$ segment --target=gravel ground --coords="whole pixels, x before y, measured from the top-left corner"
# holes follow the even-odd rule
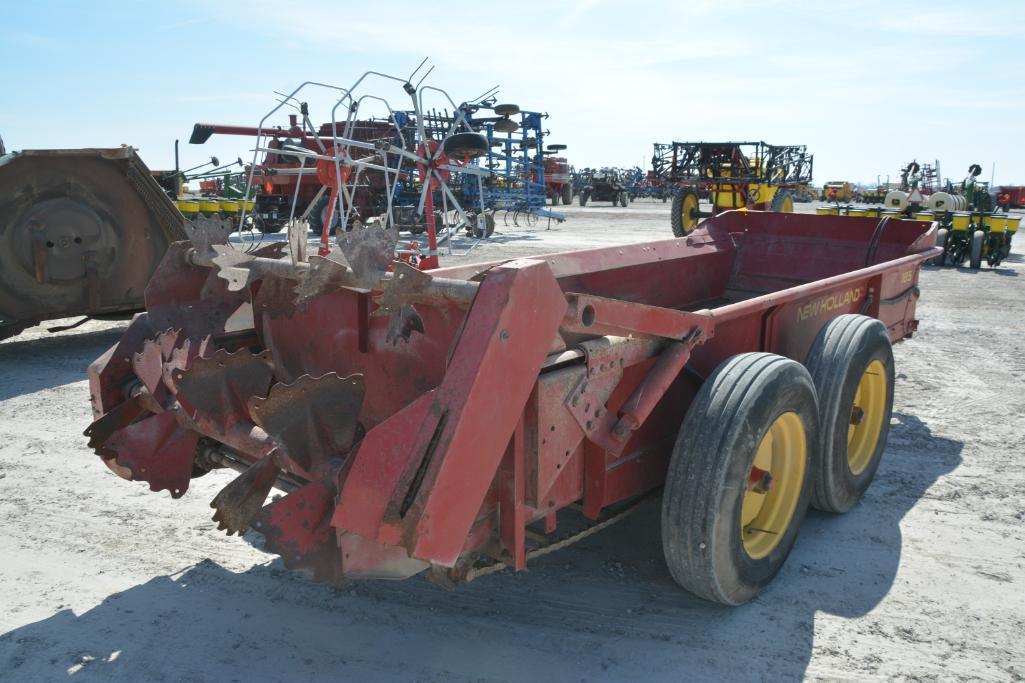
[[[124,324],[92,322],[68,333],[49,335],[38,327],[0,346],[0,679],[130,681],[376,680],[471,681],[543,680],[870,679],[1021,680],[1025,677],[1025,495],[1021,458],[1025,445],[1022,289],[1025,261],[1014,254],[998,271],[927,268],[921,280],[920,333],[895,349],[898,376],[892,432],[878,477],[861,504],[843,517],[811,512],[791,557],[772,586],[748,606],[728,610],[690,597],[673,584],[661,557],[657,500],[612,528],[535,562],[527,573],[500,572],[449,593],[417,578],[401,583],[360,583],[341,591],[308,583],[259,549],[259,537],[229,538],[216,533],[208,503],[231,475],[216,473],[195,481],[181,501],[117,479],[91,454],[81,433],[90,420],[85,367],[117,339]],[[451,263],[663,238],[669,234],[666,205],[642,200],[627,208],[570,207],[565,224],[506,229],[467,256],[442,259]]]

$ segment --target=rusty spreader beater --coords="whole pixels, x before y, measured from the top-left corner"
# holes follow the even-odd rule
[[[664,487],[662,532],[666,558],[675,580],[699,596],[735,605],[750,598],[775,575],[793,544],[807,505],[840,512],[852,506],[869,485],[885,446],[895,378],[890,344],[913,334],[920,265],[938,254],[935,223],[733,211],[710,219],[688,237],[422,272],[393,257],[397,235],[378,223],[344,234],[326,257],[269,247],[251,254],[230,246],[216,220],[191,225],[192,241],[173,244],[146,290],[146,310],[89,372],[95,420],[86,432],[95,451],[115,473],[178,497],[187,493],[191,478],[220,467],[241,472],[212,501],[215,522],[230,534],[255,529],[287,566],[332,583],[352,578],[405,578],[424,571],[435,581],[454,584],[508,565],[522,570],[529,560],[614,521],[645,493]],[[286,494],[267,502],[274,486]]]

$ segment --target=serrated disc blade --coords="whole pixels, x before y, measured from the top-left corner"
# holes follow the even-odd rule
[[[251,398],[267,396],[272,376],[272,367],[266,351],[255,355],[247,349],[242,349],[232,354],[223,349],[219,349],[207,358],[196,357],[187,369],[173,372],[172,376],[178,391],[178,399],[189,415],[223,433],[232,424],[249,420],[248,406]]]
[[[276,383],[265,400],[256,398],[251,401],[249,411],[254,421],[267,432],[288,459],[300,467],[306,476],[329,459],[342,456],[350,450],[356,438],[359,426],[358,419],[364,396],[363,375],[352,375],[343,379],[333,372],[316,378],[306,375],[301,376],[293,384]]]

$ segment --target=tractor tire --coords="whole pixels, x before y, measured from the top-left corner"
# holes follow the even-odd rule
[[[937,239],[936,246],[946,249],[945,248],[948,232],[947,228],[939,228],[937,235]],[[946,250],[943,253],[931,260],[931,265],[943,266],[946,260]]]
[[[552,207],[553,206],[558,206],[558,205],[560,201],[560,195],[557,191],[556,193],[552,194],[550,198]]]
[[[859,501],[871,483],[879,466],[888,435],[892,410],[894,385],[894,362],[891,344],[886,328],[879,320],[863,315],[845,314],[830,320],[818,333],[805,363],[813,379],[818,397],[820,437],[816,458],[813,462],[812,506],[823,511],[841,513],[848,511]]]
[[[794,196],[792,191],[788,190],[780,190],[775,193],[769,209],[774,212],[790,213],[794,213]]]
[[[620,195],[620,200],[621,206],[625,208],[630,204],[630,198],[627,192],[621,192]]]
[[[468,231],[471,236],[478,239],[487,238],[494,234],[495,222],[493,213],[483,213],[477,215],[475,222]]]
[[[328,206],[330,202],[330,197],[325,194],[318,201],[308,215],[308,219],[311,231],[316,234],[320,234],[327,218]],[[340,221],[336,206],[336,210],[332,214],[329,234],[335,234]]]
[[[562,201],[564,205],[568,205],[572,204],[573,192],[572,186],[568,184],[562,186],[561,195]]]
[[[686,414],[671,457],[663,494],[661,530],[664,555],[671,574],[679,585],[703,599],[737,606],[756,596],[777,574],[792,548],[807,507],[811,486],[812,456],[818,443],[818,415],[814,385],[806,369],[795,361],[769,353],[745,353],[728,359],[705,381]]]
[[[578,198],[579,204],[582,207],[586,206],[587,202],[588,202],[589,196],[586,192],[581,192]]]
[[[699,201],[696,193],[691,190],[683,190],[674,194],[670,215],[673,234],[677,237],[684,237],[695,229],[700,219],[698,213]]]
[[[488,154],[490,147],[489,141],[484,135],[474,132],[462,132],[451,135],[443,141],[442,148],[446,155],[460,159],[479,158]]]
[[[520,113],[520,108],[514,104],[501,104],[494,106],[493,110],[496,115],[501,116],[511,116]]]
[[[976,270],[981,267],[983,248],[985,241],[985,233],[980,230],[976,230],[973,234],[971,240],[969,263],[971,269]]]

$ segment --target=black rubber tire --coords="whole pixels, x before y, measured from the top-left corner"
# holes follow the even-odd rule
[[[546,148],[551,151],[561,151],[567,149],[567,145],[563,144],[549,144]]]
[[[578,197],[579,205],[582,207],[586,206],[587,202],[588,202],[589,196],[586,192],[581,192]]]
[[[879,320],[864,315],[846,314],[834,318],[821,328],[809,353],[806,364],[814,382],[819,403],[820,442],[814,464],[811,505],[820,510],[837,513],[847,512],[859,501],[873,480],[886,445],[892,411],[894,384],[894,362],[891,343],[885,327]],[[866,467],[856,475],[851,472],[848,457],[848,433],[857,387],[866,369],[875,360],[881,361],[886,370],[886,403],[875,449]]]
[[[310,212],[308,216],[311,231],[316,234],[320,234],[322,230],[326,216],[325,215],[330,199],[329,195],[326,194],[319,199]],[[336,209],[332,216],[329,234],[335,234],[340,221]]]
[[[572,202],[573,194],[573,190],[571,185],[568,183],[562,186],[561,194],[562,204],[569,206]]]
[[[552,206],[558,206],[559,202],[560,202],[561,196],[558,192],[554,192],[550,198]]]
[[[620,202],[622,207],[626,208],[630,202],[630,198],[627,192],[623,191],[625,192],[620,193]]]
[[[806,368],[792,360],[769,353],[748,353],[732,357],[720,365],[704,383],[689,408],[678,435],[667,474],[663,496],[661,533],[664,553],[670,573],[679,585],[701,598],[730,605],[745,603],[762,590],[780,570],[796,539],[798,529],[806,511],[810,492],[811,462],[818,439],[817,408],[814,386]],[[758,444],[777,417],[787,412],[796,412],[804,427],[808,460],[805,464],[801,490],[789,524],[777,544],[765,557],[755,560],[746,553],[741,536],[740,515],[747,479]]]
[[[493,213],[489,213],[485,212],[477,215],[474,223],[470,224],[467,229],[467,234],[472,237],[479,239],[490,237],[494,233],[495,225],[495,221]]]
[[[495,122],[493,126],[494,131],[498,133],[510,133],[514,132],[519,128],[519,124],[511,119],[504,118]],[[505,146],[505,142],[503,142],[503,146]]]
[[[789,190],[780,190],[776,192],[770,205],[770,211],[777,212],[793,213],[794,209],[794,193]]]
[[[673,233],[676,237],[683,237],[693,231],[697,224],[700,218],[695,215],[693,225],[684,220],[683,214],[685,204],[691,201],[695,211],[699,205],[699,200],[697,194],[692,190],[682,190],[673,194],[670,212],[671,226]]]
[[[985,233],[981,230],[976,230],[973,234],[971,239],[969,261],[969,265],[971,269],[976,270],[981,267],[983,246],[985,242]]]
[[[458,159],[469,158],[477,158],[488,154],[490,148],[488,138],[480,133],[472,132],[460,132],[452,135],[443,141],[443,150],[447,155]]]
[[[937,239],[936,246],[945,248],[948,234],[948,230],[945,228],[939,228],[937,235]],[[945,252],[934,258],[931,260],[932,265],[940,266],[944,265],[946,258],[946,250]]]
[[[520,108],[514,104],[501,104],[494,106],[493,110],[497,116],[511,116],[520,113]]]

